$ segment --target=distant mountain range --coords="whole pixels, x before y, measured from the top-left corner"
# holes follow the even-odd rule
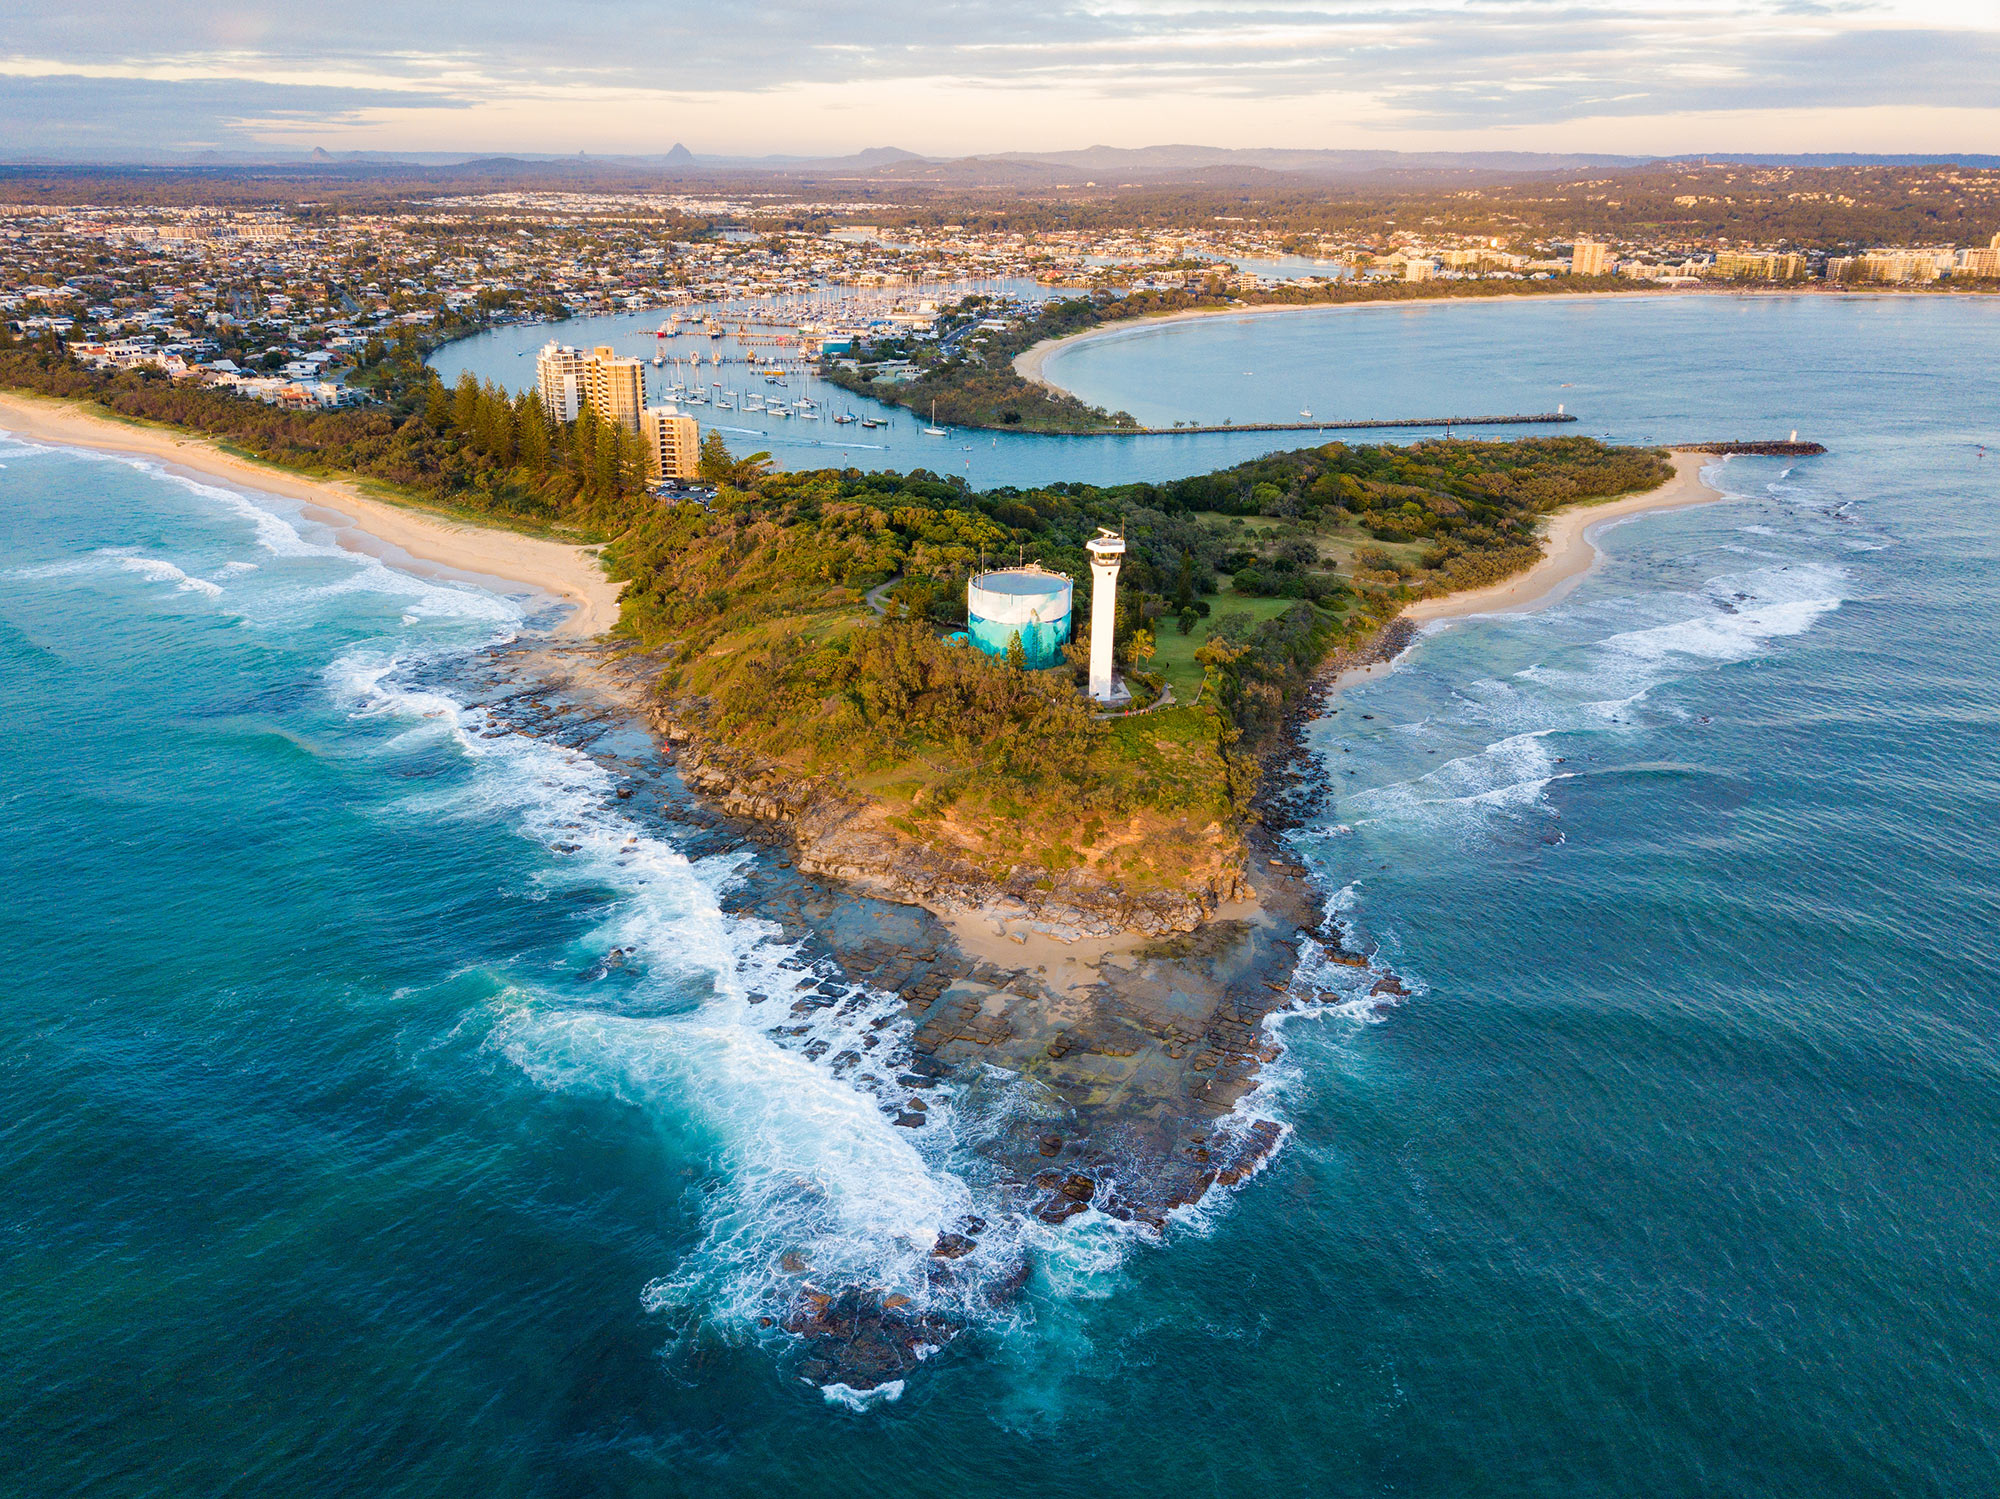
[[[92,159],[18,158],[6,165],[72,168],[301,169],[362,178],[376,171],[415,170],[431,178],[658,178],[667,183],[762,176],[794,183],[860,181],[951,188],[1041,189],[1298,184],[1355,180],[1412,181],[1459,177],[1493,179],[1702,162],[1798,167],[1905,166],[1948,161],[1971,167],[2000,167],[2000,155],[1956,153],[1857,154],[1702,153],[1667,156],[1482,151],[1412,152],[1373,150],[1236,149],[1183,145],[934,157],[886,145],[833,157],[702,155],[679,143],[661,154],[575,155],[309,151],[154,153]]]

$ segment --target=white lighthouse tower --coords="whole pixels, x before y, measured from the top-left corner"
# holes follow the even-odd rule
[[[1106,529],[1100,529],[1099,535],[1085,544],[1091,555],[1093,589],[1089,679],[1089,695],[1096,701],[1110,703],[1114,698],[1113,653],[1116,613],[1116,583],[1125,547],[1123,539]]]

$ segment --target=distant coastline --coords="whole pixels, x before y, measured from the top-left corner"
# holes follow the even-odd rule
[[[204,437],[100,416],[75,401],[0,391],[0,428],[32,441],[143,456],[237,486],[311,503],[353,523],[353,530],[400,549],[412,558],[456,571],[537,588],[576,606],[552,633],[569,639],[602,635],[618,621],[620,584],[608,578],[592,549],[470,522],[362,493],[352,481],[317,478],[231,453]],[[344,536],[341,543],[353,550],[369,550]]]

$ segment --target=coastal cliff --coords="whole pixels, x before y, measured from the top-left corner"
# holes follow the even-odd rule
[[[918,904],[941,913],[998,912],[1100,938],[1128,933],[1161,936],[1194,931],[1222,906],[1250,898],[1239,852],[1222,847],[1217,872],[1173,890],[1132,890],[1083,868],[1050,870],[1037,865],[1016,865],[999,877],[937,843],[908,837],[891,827],[880,805],[843,789],[834,776],[798,781],[779,767],[700,738],[656,702],[650,720],[663,741],[677,749],[682,780],[734,817],[782,827],[802,871],[838,880],[883,897]]]

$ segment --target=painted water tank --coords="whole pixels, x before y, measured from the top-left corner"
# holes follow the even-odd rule
[[[968,634],[972,644],[988,654],[1004,658],[1015,635],[1019,636],[1026,663],[1031,670],[1061,665],[1063,645],[1071,638],[1072,581],[1069,577],[1032,566],[974,575],[967,588]]]

